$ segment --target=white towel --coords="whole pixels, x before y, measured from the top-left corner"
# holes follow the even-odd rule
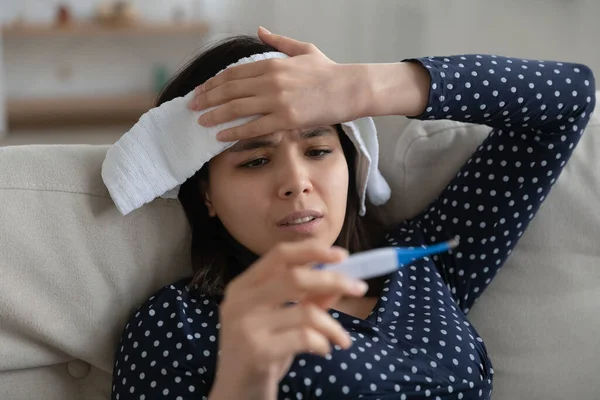
[[[146,112],[133,127],[108,149],[102,168],[102,178],[114,202],[121,213],[125,215],[158,197],[176,198],[180,185],[202,168],[211,158],[232,146],[235,142],[225,143],[217,141],[216,136],[219,131],[240,125],[260,117],[256,116],[242,118],[212,127],[203,127],[197,123],[198,116],[215,108],[198,111],[188,110],[187,105],[194,96],[193,91],[182,97],[176,98]],[[378,159],[379,149],[375,125],[370,116],[341,124],[344,131],[353,142],[357,150],[357,186],[360,199],[360,215],[366,214],[365,199],[366,194],[374,205],[384,204],[390,197],[390,188],[378,169]],[[241,59],[228,67],[271,58],[287,58],[285,54],[277,52],[268,52]]]

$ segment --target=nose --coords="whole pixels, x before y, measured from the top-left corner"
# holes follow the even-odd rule
[[[313,187],[310,174],[310,169],[300,160],[296,159],[293,157],[289,157],[278,169],[279,174],[278,179],[278,196],[283,199],[294,198],[303,194],[309,194],[313,191]]]

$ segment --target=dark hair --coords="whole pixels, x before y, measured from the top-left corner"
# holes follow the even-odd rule
[[[195,274],[189,286],[197,285],[199,293],[211,295],[221,295],[229,281],[236,275],[236,271],[232,270],[229,260],[233,245],[228,234],[218,218],[209,216],[205,201],[205,190],[208,179],[208,163],[181,186],[178,197],[191,227],[192,235],[191,251],[192,265]],[[243,58],[255,54],[278,50],[251,36],[234,36],[217,43],[185,65],[167,84],[158,97],[157,105],[185,95],[229,65]],[[378,225],[368,218],[359,216],[359,199],[355,179],[356,151],[353,144],[338,124],[336,127],[347,162],[349,170],[349,184],[346,214],[341,233],[334,244],[348,249],[352,253],[372,248],[380,239],[378,232]]]

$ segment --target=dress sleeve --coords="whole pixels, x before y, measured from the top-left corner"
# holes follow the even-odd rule
[[[113,373],[112,400],[137,399],[169,399],[192,400],[207,399],[212,386],[211,365],[215,362],[216,344],[216,328],[212,319],[206,317],[207,310],[198,308],[184,297],[183,291],[171,285],[162,289],[137,310],[125,327],[117,350]]]
[[[466,313],[490,282],[508,257],[554,184],[582,135],[595,105],[595,81],[590,68],[580,64],[527,60],[489,55],[464,55],[459,56],[412,59],[407,61],[420,63],[430,73],[431,83],[428,104],[424,113],[417,119],[448,119],[491,126],[490,133],[438,198],[413,220],[408,222],[423,233],[427,242],[437,242],[458,236],[461,244],[451,253],[432,257],[460,308]]]

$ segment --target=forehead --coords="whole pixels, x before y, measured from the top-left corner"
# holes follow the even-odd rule
[[[284,135],[291,135],[292,139],[297,140],[305,140],[318,137],[336,136],[336,129],[332,126],[323,126],[318,128],[300,130],[288,131],[274,133],[254,138],[239,141],[226,151],[236,153],[264,147],[272,147],[282,140]]]

